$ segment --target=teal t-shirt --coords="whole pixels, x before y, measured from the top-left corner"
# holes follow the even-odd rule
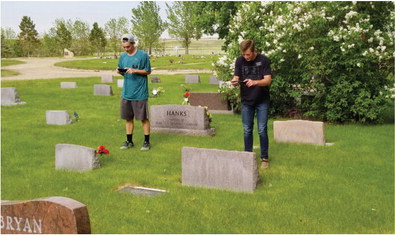
[[[148,99],[148,82],[147,75],[132,74],[124,73],[124,82],[122,92],[122,99],[133,101],[146,100]],[[133,56],[130,56],[125,52],[122,53],[119,59],[118,66],[120,68],[131,68],[133,69],[144,70],[150,73],[151,69],[149,57],[145,52],[141,50],[137,50]]]

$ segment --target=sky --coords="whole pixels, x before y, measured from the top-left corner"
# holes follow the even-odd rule
[[[122,16],[131,19],[132,14],[130,9],[138,7],[139,1],[128,1],[124,0],[110,1],[29,1],[19,1],[1,0],[1,25],[2,29],[9,28],[13,29],[16,34],[20,33],[19,26],[23,16],[29,16],[35,25],[35,28],[40,35],[42,35],[54,26],[55,19],[73,20],[71,21],[79,20],[86,22],[92,27],[93,23],[97,22],[100,28],[104,28],[105,23],[109,21],[112,18],[117,19]],[[167,18],[166,9],[166,2],[171,5],[171,1],[156,1],[160,8],[160,16],[165,22]],[[166,31],[162,36],[162,38],[169,38],[169,37]]]

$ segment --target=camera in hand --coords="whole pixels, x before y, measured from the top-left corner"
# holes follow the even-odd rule
[[[120,73],[124,73],[128,70],[126,69],[118,68],[118,70]]]

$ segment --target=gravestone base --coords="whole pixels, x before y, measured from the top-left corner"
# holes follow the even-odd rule
[[[165,128],[157,127],[151,127],[151,131],[153,132],[162,133],[170,133],[187,135],[196,136],[215,136],[215,128],[212,128],[204,130],[186,129]]]

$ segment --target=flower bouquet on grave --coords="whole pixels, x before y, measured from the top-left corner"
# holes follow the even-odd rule
[[[101,158],[103,154],[108,155],[110,154],[109,150],[104,147],[106,146],[102,145],[99,145],[96,151],[97,161],[98,159],[98,164],[100,167],[100,158]]]
[[[203,107],[205,109],[206,115],[208,119],[209,122],[211,123],[213,117],[211,113],[208,111],[208,107],[207,106],[203,106],[199,105],[199,107]]]
[[[153,97],[156,97],[165,92],[166,91],[162,88],[164,87],[157,87],[159,88],[155,88],[152,90],[152,94],[155,96]]]

